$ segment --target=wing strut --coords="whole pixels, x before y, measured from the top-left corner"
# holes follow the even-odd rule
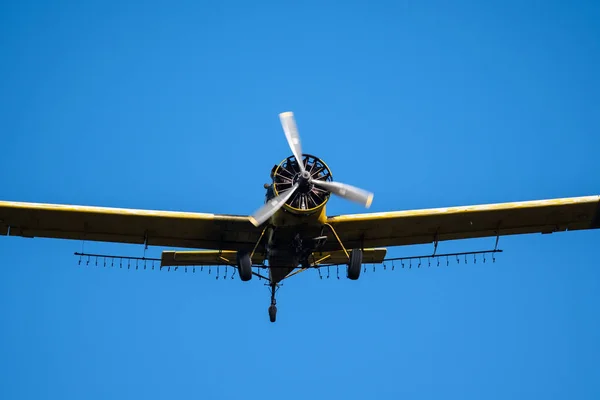
[[[341,248],[344,252],[349,261],[350,260],[350,256],[347,250],[343,244],[335,230],[331,224],[327,223],[323,224],[329,227],[336,238],[341,247]]]
[[[269,225],[267,225],[262,231],[259,238],[256,243],[254,247],[250,256],[251,260],[254,255],[254,254],[260,243],[264,235],[264,234],[269,227]]]

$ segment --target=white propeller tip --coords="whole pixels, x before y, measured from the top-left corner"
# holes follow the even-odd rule
[[[366,209],[367,208],[370,208],[371,205],[374,197],[374,194],[370,194],[365,204]]]
[[[252,224],[256,227],[258,227],[260,225],[256,219],[254,217],[250,216],[249,219]]]

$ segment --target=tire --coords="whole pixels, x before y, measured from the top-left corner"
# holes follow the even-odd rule
[[[249,253],[242,252],[242,253],[238,252],[237,257],[237,263],[239,276],[242,281],[247,281],[251,280],[252,276],[252,264]]]
[[[362,249],[352,249],[350,256],[350,260],[348,266],[348,278],[352,280],[356,280],[359,278],[362,266]]]
[[[272,322],[272,323],[276,321],[276,317],[277,309],[275,305],[271,305],[268,310],[269,314],[270,322]]]

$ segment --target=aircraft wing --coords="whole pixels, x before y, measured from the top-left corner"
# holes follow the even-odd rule
[[[98,207],[0,201],[0,235],[86,240],[95,241],[146,244],[150,246],[160,246],[190,248],[252,250],[260,235],[261,231],[252,224],[247,216],[239,216],[184,212],[144,210]]]
[[[571,230],[579,230],[600,228],[600,196],[581,197],[481,205],[404,211],[345,215],[329,217],[327,221],[333,226],[345,247],[349,249],[353,248],[410,245],[430,243],[440,241],[532,233],[550,233]],[[327,241],[328,249],[336,246],[336,241]]]
[[[161,258],[161,267],[170,266],[205,266],[226,265],[237,266],[237,251],[233,250],[201,250],[199,251],[163,251]],[[254,265],[263,263],[265,259],[263,252],[255,252],[252,257],[252,261]]]
[[[322,252],[314,252],[309,259],[310,262],[316,265],[341,264],[348,264],[348,257],[345,252],[341,250],[336,251]],[[382,263],[387,252],[387,248],[377,248],[373,249],[365,248],[363,251],[362,263],[377,264]]]

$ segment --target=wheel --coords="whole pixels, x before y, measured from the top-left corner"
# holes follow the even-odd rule
[[[252,262],[250,258],[250,254],[245,252],[237,252],[237,263],[239,275],[242,281],[249,281],[252,277]]]
[[[362,264],[362,249],[352,249],[348,266],[348,278],[352,280],[357,280],[360,275]]]
[[[268,310],[269,314],[269,317],[271,322],[275,322],[276,320],[277,307],[275,305],[271,305]]]

